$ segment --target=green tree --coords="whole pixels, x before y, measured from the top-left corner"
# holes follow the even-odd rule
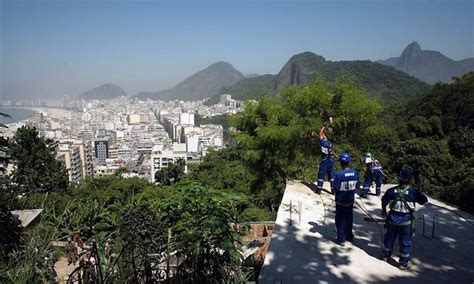
[[[122,255],[120,263],[121,273],[129,282],[139,283],[139,278],[145,281],[145,283],[151,283],[152,279],[151,268],[151,260],[149,256],[151,253],[160,255],[165,251],[166,245],[166,232],[157,212],[147,205],[143,204],[139,205],[133,204],[124,210],[118,226],[118,235],[122,250]],[[144,267],[145,272],[143,276],[138,275]]]
[[[11,155],[11,160],[15,167],[12,175],[12,179],[17,185],[20,192],[25,193],[29,193],[37,191],[56,191],[64,189],[68,186],[68,179],[66,170],[59,160],[55,160],[56,149],[57,143],[53,140],[40,137],[38,131],[34,128],[24,126],[18,129],[10,145]]]
[[[285,90],[280,98],[263,97],[256,103],[248,102],[243,112],[239,113],[234,120],[234,124],[238,132],[236,138],[238,144],[243,150],[242,158],[255,176],[252,185],[253,192],[264,206],[275,212],[280,200],[287,179],[306,178],[311,167],[314,175],[315,167],[318,161],[319,139],[308,137],[308,133],[317,131],[322,125],[328,114],[334,118],[333,126],[334,132],[333,141],[340,145],[348,145],[349,147],[360,146],[365,142],[364,132],[368,127],[378,125],[377,118],[381,111],[381,107],[377,100],[369,98],[364,90],[357,87],[350,81],[327,82],[321,79],[316,79],[313,83],[303,87],[290,87]]]
[[[454,80],[452,84],[436,84],[431,91],[413,101],[407,102],[402,111],[398,113],[398,123],[393,123],[396,127],[395,131],[399,133],[399,140],[388,147],[391,158],[386,166],[396,173],[404,164],[409,165],[414,169],[416,185],[433,196],[442,200],[459,205],[470,210],[474,209],[474,195],[472,173],[474,162],[474,71]]]
[[[155,178],[156,182],[166,185],[170,185],[174,183],[179,182],[183,175],[185,170],[186,162],[184,159],[180,158],[174,164],[173,162],[169,163],[167,167],[157,171],[155,174]]]
[[[243,231],[238,229],[238,212],[235,205],[239,202],[239,197],[235,194],[207,188],[194,183],[177,185],[172,189],[175,195],[165,199],[158,200],[156,205],[162,215],[162,223],[169,225],[171,251],[176,251],[177,256],[183,260],[177,271],[177,282],[187,280],[191,283],[204,283],[228,281],[232,282],[242,276],[240,266],[241,257],[237,247]]]

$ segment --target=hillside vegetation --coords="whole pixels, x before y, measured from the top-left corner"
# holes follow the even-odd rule
[[[282,68],[277,75],[264,75],[252,78],[243,79],[232,86],[222,90],[218,94],[228,93],[232,95],[234,99],[243,100],[259,98],[263,94],[269,94],[275,96],[280,95],[282,91],[289,86],[299,86],[306,85],[312,82],[317,78],[322,78],[331,82],[341,80],[351,80],[367,91],[369,96],[380,99],[383,103],[400,102],[407,99],[414,98],[428,91],[431,86],[405,73],[388,66],[366,60],[362,61],[358,60],[354,61],[327,61],[323,57],[310,52],[305,52],[293,56],[289,60]],[[219,100],[217,95],[209,100],[208,104],[216,103]]]
[[[335,143],[337,154],[347,150],[355,160],[369,150],[382,162],[386,176],[385,183],[396,183],[398,173],[403,166],[411,166],[415,172],[414,185],[430,195],[472,211],[474,210],[474,72],[457,79],[451,84],[436,84],[430,91],[398,108],[384,110],[380,102],[351,80],[328,81],[320,78],[303,86],[291,86],[282,90],[280,96],[262,96],[258,101],[246,103],[244,111],[236,115],[219,118],[232,126],[235,145],[221,151],[211,152],[198,164],[189,165],[189,173],[163,184],[152,184],[138,178],[124,179],[117,176],[89,179],[83,185],[66,187],[65,183],[45,183],[31,187],[28,179],[20,180],[1,175],[0,208],[0,222],[3,230],[0,240],[0,283],[35,283],[53,280],[53,272],[40,261],[50,253],[49,240],[63,239],[79,230],[88,243],[95,239],[102,245],[109,238],[114,240],[112,252],[119,257],[116,266],[104,265],[104,273],[113,282],[151,281],[153,274],[143,274],[141,270],[151,271],[151,264],[160,261],[154,257],[174,253],[184,261],[177,266],[172,280],[178,282],[188,280],[199,283],[215,281],[245,282],[253,267],[243,262],[239,253],[241,239],[245,232],[245,223],[249,221],[265,221],[274,219],[287,180],[296,179],[314,181],[320,157],[319,140],[308,134],[319,129],[328,113],[333,119],[334,134],[328,137]],[[42,221],[30,233],[24,234],[13,223],[9,210],[21,208],[44,208]],[[29,140],[41,145],[49,142],[37,136],[36,131],[23,128],[16,134],[25,141],[12,146],[1,138],[3,150],[16,152],[10,155],[20,161],[32,146]],[[31,163],[40,164],[54,156],[50,148],[46,148],[40,156],[31,156]],[[56,178],[61,181],[64,173],[58,170]],[[33,167],[25,175],[32,176],[37,169]],[[360,170],[356,162],[353,167]]]

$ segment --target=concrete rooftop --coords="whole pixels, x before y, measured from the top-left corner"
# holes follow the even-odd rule
[[[331,241],[335,236],[335,227],[334,223],[335,209],[334,196],[324,190],[321,195],[315,194],[313,185],[294,182],[288,182],[278,213],[269,248],[259,278],[259,283],[449,283],[474,283],[474,221],[472,215],[429,197],[429,203],[423,206],[417,205],[416,212],[416,234],[413,238],[412,265],[409,271],[399,271],[395,261],[388,263],[380,260],[382,239],[384,232],[383,223],[369,222],[363,218],[368,216],[362,209],[369,212],[373,217],[380,217],[380,197],[371,194],[368,199],[360,199],[357,194],[354,210],[354,228],[355,240],[353,244],[347,242],[345,247],[338,246]],[[395,260],[398,261],[398,240],[394,249]],[[435,220],[434,236],[432,239],[432,230],[433,216]],[[425,218],[425,237],[423,233],[423,214]],[[382,190],[383,192],[391,186],[385,185]],[[290,222],[290,201],[292,206]]]
[[[33,221],[39,217],[43,210],[44,209],[27,209],[25,210],[17,210],[11,211],[11,214],[18,218],[20,222],[21,227],[25,228],[29,226]]]

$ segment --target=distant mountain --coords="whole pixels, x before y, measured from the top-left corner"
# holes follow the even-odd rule
[[[123,96],[127,96],[126,92],[120,87],[116,85],[110,84],[105,84],[85,92],[79,95],[78,99],[91,100],[95,99],[100,100],[108,100]]]
[[[451,82],[453,77],[457,77],[474,70],[474,58],[470,58],[458,61],[449,58],[438,51],[422,50],[420,46],[417,42],[413,42],[405,48],[400,57],[395,57],[384,60],[378,61],[380,63],[391,66],[397,69],[413,76],[430,84],[433,84],[440,81],[443,82]]]
[[[170,89],[156,92],[151,94],[143,92],[136,95],[135,97],[142,99],[150,98],[157,100],[197,100],[212,96],[218,92],[224,87],[228,87],[245,78],[244,77],[241,72],[236,69],[230,64],[226,62],[218,62],[205,69],[200,71],[189,77],[176,86]]]
[[[277,75],[266,74],[264,75],[242,79],[235,84],[229,87],[224,87],[214,96],[207,101],[206,104],[210,105],[218,103],[220,94],[231,94],[233,99],[241,100],[245,100],[255,98],[257,94],[272,94]]]
[[[132,97],[140,97],[145,98],[152,97],[154,94],[154,92],[147,91],[144,91],[140,92],[131,96]]]
[[[278,74],[273,90],[278,93],[285,87],[292,85],[302,85],[306,84],[315,79],[317,74],[320,73],[322,66],[326,64],[326,60],[321,56],[315,54],[311,52],[302,52],[304,53],[297,54],[291,57],[287,63],[283,67]]]
[[[252,78],[260,76],[260,75],[256,73],[253,73],[249,74],[245,74],[244,77],[247,78]]]
[[[319,76],[332,81],[342,77],[346,77],[352,79],[357,84],[367,90],[369,94],[382,100],[387,101],[396,101],[413,98],[429,90],[429,85],[419,80],[391,67],[369,61],[328,61],[323,57],[310,52],[305,52],[295,55],[290,58],[277,75],[264,75],[253,78],[244,79],[229,88],[224,89],[218,94],[226,93],[231,94],[233,98],[238,99],[259,98],[265,90],[272,95],[278,95],[285,87],[293,85],[304,85],[309,83],[314,80]],[[218,101],[218,95],[209,100],[210,103]]]

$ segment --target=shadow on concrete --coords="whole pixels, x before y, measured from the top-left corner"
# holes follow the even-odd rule
[[[445,283],[449,281],[453,283],[473,283],[474,275],[474,227],[451,211],[430,205],[418,206],[416,214],[416,234],[413,238],[412,265],[411,271],[399,271],[398,266],[398,240],[394,250],[394,259],[387,263],[380,259],[382,242],[385,231],[382,223],[366,221],[363,217],[378,217],[380,213],[380,197],[373,195],[366,199],[356,198],[353,229],[355,236],[354,243],[342,247],[330,242],[335,236],[334,213],[335,215],[334,197],[325,191],[319,197],[315,194],[309,194],[304,198],[312,199],[314,206],[318,206],[323,201],[326,224],[320,222],[321,216],[310,217],[299,225],[291,224],[289,219],[275,225],[275,230],[271,242],[268,256],[272,258],[270,265],[263,267],[259,283],[396,283],[403,281],[410,283]],[[315,184],[303,183],[308,188],[314,192]],[[434,236],[431,236],[433,216],[435,225]],[[425,235],[422,230],[423,222],[423,215],[425,215]],[[279,211],[284,206],[283,201]]]

